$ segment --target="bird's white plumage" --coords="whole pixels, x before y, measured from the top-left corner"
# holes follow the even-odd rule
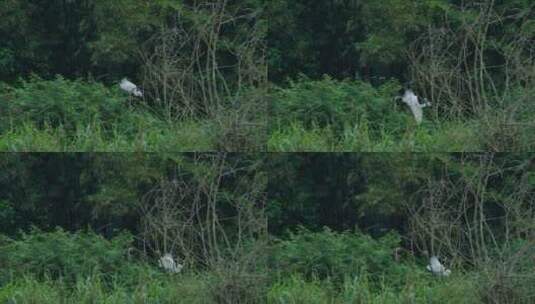
[[[452,273],[451,272],[450,270],[445,268],[440,262],[436,256],[432,256],[430,259],[429,265],[426,266],[427,270],[438,276],[448,276]]]
[[[181,271],[183,267],[184,266],[179,263],[175,262],[172,255],[169,252],[159,259],[159,266],[163,268],[167,271],[170,272],[177,273],[181,272]]]
[[[141,97],[144,95],[143,94],[139,88],[136,85],[125,78],[123,78],[120,83],[119,85],[121,89],[137,97]]]
[[[404,103],[408,105],[418,125],[419,124],[421,123],[423,119],[423,113],[422,108],[427,107],[431,105],[430,103],[424,100],[424,102],[420,104],[420,98],[416,95],[415,95],[413,91],[409,89],[408,88],[400,98]]]

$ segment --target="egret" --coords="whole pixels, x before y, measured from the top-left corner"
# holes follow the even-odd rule
[[[418,125],[422,122],[423,114],[422,108],[426,107],[431,106],[431,103],[426,100],[425,98],[421,98],[414,93],[410,88],[406,88],[402,90],[403,93],[396,97],[395,100],[400,100],[409,106]],[[422,100],[422,103],[419,101]]]
[[[166,271],[174,273],[180,273],[183,267],[184,266],[179,263],[175,262],[172,255],[170,253],[166,253],[164,256],[159,259],[159,266],[165,269]]]
[[[127,92],[132,95],[136,96],[137,97],[143,97],[143,93],[142,92],[136,85],[125,78],[123,78],[120,83],[119,85],[121,89]]]
[[[434,275],[442,277],[446,277],[450,275],[451,271],[450,270],[445,268],[440,262],[436,256],[432,256],[430,259],[430,264],[426,267],[428,271],[432,272]]]

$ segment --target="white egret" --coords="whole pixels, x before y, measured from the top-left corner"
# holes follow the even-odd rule
[[[445,277],[449,276],[452,272],[450,270],[445,268],[440,262],[436,256],[432,256],[430,259],[430,264],[426,267],[428,271],[432,272],[433,274],[438,276]]]
[[[431,106],[431,103],[426,100],[425,98],[421,98],[416,95],[410,88],[405,88],[402,95],[395,98],[395,100],[400,100],[409,106],[418,125],[422,122],[423,117],[423,113],[422,108],[426,107]],[[422,103],[419,103],[421,99]]]
[[[119,85],[121,89],[127,92],[132,95],[136,96],[137,97],[143,97],[143,93],[142,92],[136,85],[125,78],[123,78],[120,83]]]
[[[174,273],[180,273],[183,267],[184,266],[179,263],[175,262],[172,255],[170,253],[166,253],[164,256],[159,259],[159,266],[165,269],[166,271]]]

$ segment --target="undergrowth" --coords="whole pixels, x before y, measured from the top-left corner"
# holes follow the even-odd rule
[[[219,129],[213,121],[189,118],[178,121],[166,120],[162,109],[145,104],[142,100],[129,97],[117,87],[111,88],[98,83],[79,80],[68,80],[58,76],[52,80],[44,80],[34,76],[28,80],[22,80],[17,86],[0,85],[0,112],[2,116],[0,123],[0,151],[208,151],[215,150]]]
[[[396,81],[389,81],[376,88],[365,82],[352,80],[337,81],[326,76],[320,80],[311,80],[303,76],[298,80],[290,82],[287,87],[274,89],[271,95],[272,109],[270,132],[267,145],[270,152],[311,151],[325,152],[346,151],[381,152],[466,152],[489,151],[531,151],[535,149],[535,125],[532,119],[535,115],[535,107],[525,104],[526,97],[531,94],[529,89],[518,89],[515,94],[511,94],[508,104],[504,105],[494,104],[489,101],[489,107],[480,113],[456,117],[446,117],[441,115],[439,106],[434,104],[432,108],[424,108],[424,120],[421,125],[417,125],[407,107],[392,100],[401,86]]]
[[[435,277],[425,270],[425,259],[406,255],[396,262],[391,255],[393,247],[399,246],[400,236],[392,232],[377,240],[359,232],[335,232],[327,229],[317,232],[301,229],[281,239],[274,240],[269,250],[271,267],[247,273],[231,271],[232,267],[208,268],[188,266],[179,274],[167,273],[158,268],[154,258],[134,254],[132,234],[121,233],[108,240],[90,231],[71,233],[59,229],[51,232],[33,230],[12,239],[4,236],[0,237],[0,303],[267,303],[271,304],[332,303],[497,303],[488,297],[506,299],[505,303],[530,303],[535,297],[530,292],[530,281],[526,281],[522,289],[518,283],[508,286],[507,292],[497,288],[496,280],[489,278],[489,269],[453,269],[452,275],[446,278]],[[526,272],[533,266],[533,262],[526,261]],[[533,275],[523,277],[533,280]]]

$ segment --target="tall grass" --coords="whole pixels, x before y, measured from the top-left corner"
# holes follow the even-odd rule
[[[363,152],[435,152],[439,151],[454,152],[471,152],[488,151],[489,138],[482,135],[476,121],[459,121],[455,122],[445,122],[435,126],[422,126],[412,129],[408,128],[403,133],[395,134],[384,128],[380,128],[374,132],[370,132],[370,126],[366,121],[356,125],[348,125],[342,131],[337,133],[329,126],[322,128],[318,127],[306,128],[298,122],[292,123],[288,126],[272,130],[268,142],[268,150],[274,152],[306,151],[311,152],[339,152],[343,151],[350,152],[356,151]],[[521,151],[528,151],[533,146],[529,144],[529,133],[523,133],[527,139],[518,146],[508,146],[507,149],[517,149]],[[407,121],[408,125],[413,122]]]
[[[47,280],[39,280],[31,276],[26,276],[19,278],[0,288],[0,303],[41,303],[45,304],[70,303],[182,303],[202,304],[211,302],[209,295],[209,279],[195,274],[190,274],[177,277],[163,276],[159,278],[154,278],[144,281],[139,281],[135,286],[129,287],[117,284],[108,289],[99,277],[91,277],[81,278],[71,287],[61,281]]]
[[[112,128],[110,132],[105,132],[100,125],[78,125],[69,133],[63,126],[53,127],[46,125],[40,128],[32,122],[23,122],[2,134],[0,138],[0,151],[19,152],[66,152],[70,151],[83,152],[153,152],[202,151],[210,151],[214,150],[215,135],[212,126],[206,122],[185,121],[181,123],[171,124],[156,121],[154,125],[140,117],[136,124],[131,126],[131,134],[126,134],[116,127]]]
[[[406,281],[403,289],[397,290],[383,284],[379,289],[372,288],[367,277],[346,277],[341,286],[335,286],[331,281],[314,279],[306,280],[298,276],[293,276],[282,280],[273,285],[269,291],[267,303],[274,304],[337,303],[368,303],[372,304],[393,303],[443,303],[447,304],[460,303],[483,303],[476,292],[477,282],[471,277],[467,275],[463,275],[447,280],[434,280],[430,278],[411,278]]]

